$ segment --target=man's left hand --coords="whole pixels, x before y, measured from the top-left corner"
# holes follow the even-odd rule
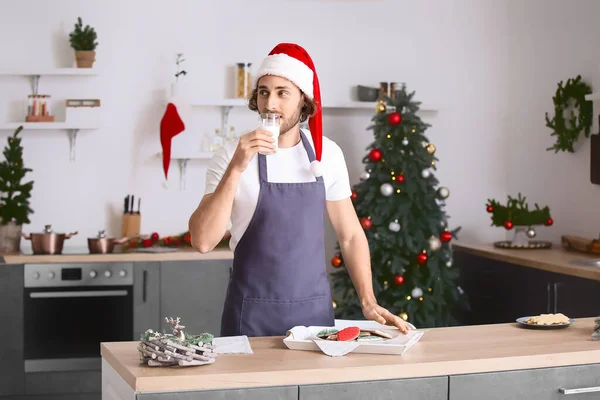
[[[389,325],[397,327],[401,332],[406,334],[410,328],[406,322],[401,318],[393,314],[386,309],[380,306],[375,302],[372,301],[367,303],[362,306],[363,315],[369,320],[373,320],[383,325]]]

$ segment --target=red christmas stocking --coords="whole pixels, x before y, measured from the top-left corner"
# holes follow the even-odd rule
[[[169,103],[163,116],[160,125],[160,136],[163,153],[163,167],[166,180],[167,178],[170,163],[171,151],[171,139],[180,133],[185,129],[185,125],[180,117],[176,107],[173,103]]]

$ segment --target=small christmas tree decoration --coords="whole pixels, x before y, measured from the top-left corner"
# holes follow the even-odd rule
[[[425,252],[421,252],[423,253],[418,254],[417,258],[417,262],[421,265],[425,264],[427,262],[428,258],[427,254]]]
[[[387,108],[384,102],[382,101],[380,101],[376,106],[376,112],[379,113],[385,113],[387,109]]]
[[[0,254],[5,254],[18,253],[20,250],[20,244],[22,228],[23,224],[30,223],[29,215],[34,212],[30,206],[30,200],[34,182],[32,181],[25,181],[25,175],[33,170],[25,167],[23,157],[23,149],[19,135],[24,126],[19,126],[16,130],[13,135],[8,137],[7,142],[7,146],[3,149],[4,160],[0,162]]]
[[[332,266],[337,268],[341,266],[342,264],[342,260],[340,256],[338,255],[337,255],[333,257],[331,261]]]
[[[446,230],[440,234],[440,238],[441,242],[446,243],[451,241],[452,237],[452,233]]]
[[[543,225],[550,226],[553,222],[548,205],[542,208],[536,203],[535,208],[530,210],[525,198],[520,192],[516,198],[509,196],[506,205],[501,204],[497,201],[489,198],[486,207],[487,212],[491,214],[492,226],[504,227],[504,229],[509,230],[515,229],[513,239],[509,241],[499,241],[494,243],[495,247],[507,248],[530,249],[550,248],[553,244],[548,241],[536,241],[528,240],[536,236],[536,232],[532,227],[538,225]]]
[[[394,283],[399,286],[400,284],[401,286],[404,282],[404,277],[400,275],[396,275],[394,278]]]
[[[390,113],[388,116],[388,120],[389,124],[393,125],[397,125],[401,123],[402,119],[402,117],[400,113],[394,112],[395,113]]]
[[[370,160],[376,162],[381,160],[382,158],[382,154],[381,150],[375,148],[370,151],[369,156]]]
[[[363,228],[363,229],[367,230],[371,229],[372,225],[371,219],[366,217],[365,217],[360,220],[361,225]]]
[[[151,367],[192,366],[197,366],[215,363],[216,357],[215,346],[213,342],[214,336],[209,333],[204,333],[200,335],[190,335],[184,332],[185,326],[180,324],[181,320],[178,316],[177,318],[165,318],[166,323],[174,326],[171,334],[160,333],[149,329],[142,335],[138,346],[138,350],[140,357],[140,364],[145,364]]]

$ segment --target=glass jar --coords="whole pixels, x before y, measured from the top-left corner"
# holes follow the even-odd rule
[[[246,96],[252,95],[251,94],[254,88],[252,86],[252,80],[251,67],[252,63],[249,63],[248,62],[246,71],[247,75],[247,89]]]
[[[244,98],[247,96],[248,82],[248,74],[246,68],[246,63],[237,63],[236,76],[236,82],[235,97],[240,98]]]

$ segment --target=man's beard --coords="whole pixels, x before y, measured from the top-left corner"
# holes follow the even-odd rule
[[[280,127],[280,135],[284,135],[300,122],[302,107],[302,101],[300,101],[298,106],[296,110],[292,115],[290,118],[286,118],[282,125]]]

